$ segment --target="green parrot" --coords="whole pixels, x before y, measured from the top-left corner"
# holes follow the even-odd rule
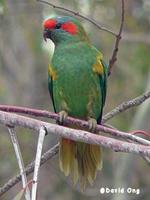
[[[48,85],[50,94],[55,112],[59,114],[59,123],[63,124],[68,115],[79,119],[88,120],[89,130],[94,132],[97,123],[101,123],[103,108],[105,103],[106,93],[106,82],[108,71],[107,66],[102,59],[102,55],[91,43],[82,25],[76,18],[68,16],[59,16],[51,18],[45,20],[43,24],[44,29],[43,32],[43,36],[45,40],[49,39],[53,41],[55,48],[52,60],[48,68]],[[85,189],[86,185],[88,182],[92,185],[96,177],[97,171],[102,168],[102,150],[100,146],[82,143],[63,138],[60,139],[59,156],[59,165],[61,170],[66,176],[71,175],[74,185],[79,181],[82,189]],[[80,128],[74,126],[73,128]]]

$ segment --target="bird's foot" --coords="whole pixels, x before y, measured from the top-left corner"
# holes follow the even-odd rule
[[[89,129],[91,132],[95,132],[96,130],[97,124],[97,120],[93,118],[89,118],[88,121]]]
[[[68,115],[69,114],[65,111],[64,110],[60,111],[58,115],[59,115],[59,117],[57,121],[57,122],[59,125],[63,125]]]

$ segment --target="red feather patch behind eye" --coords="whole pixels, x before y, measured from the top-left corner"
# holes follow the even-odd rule
[[[49,19],[43,22],[45,23],[43,25],[45,29],[54,29],[57,23],[56,20],[52,19]]]
[[[74,23],[70,22],[65,22],[67,23],[63,23],[61,27],[61,28],[67,32],[68,32],[73,35],[77,33],[78,30],[77,27]]]

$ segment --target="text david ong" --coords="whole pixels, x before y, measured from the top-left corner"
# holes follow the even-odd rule
[[[101,188],[100,189],[100,193],[103,194],[110,194],[108,193],[113,194],[125,194],[123,193],[134,194],[139,195],[140,193],[140,189],[138,188],[133,188],[129,187],[125,189],[126,188],[121,187],[123,188],[118,187],[120,188],[113,188],[103,187]]]

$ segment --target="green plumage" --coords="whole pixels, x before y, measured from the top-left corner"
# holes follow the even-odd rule
[[[58,77],[53,83],[53,96],[56,113],[62,110],[66,110],[70,116],[72,116],[80,118],[87,119],[87,117],[92,117],[98,119],[101,112],[102,106],[103,108],[102,101],[102,94],[100,86],[100,78],[97,74],[92,72],[92,66],[96,60],[96,56],[98,53],[95,48],[90,47],[86,42],[82,42],[64,46],[64,44],[56,47],[52,62],[53,69],[55,70]]]
[[[60,29],[60,31],[55,30],[51,38],[55,44],[55,49],[51,64],[49,71],[49,88],[55,111],[55,112],[66,111],[68,115],[74,117],[86,120],[92,118],[96,119],[99,124],[101,121],[102,113],[105,102],[106,93],[106,89],[107,67],[101,59],[101,53],[94,47],[90,43],[80,23],[76,19],[69,17],[63,17],[61,18],[55,18],[59,24],[60,23],[68,22],[72,21],[78,28],[78,33],[75,35],[70,34]],[[86,187],[85,186],[87,181],[92,184],[96,176],[96,171],[101,168],[102,163],[101,160],[101,150],[99,146],[93,145],[89,145],[81,143],[74,142],[66,139],[62,139],[60,143],[60,167],[63,172],[67,175],[72,174],[73,180],[75,184],[79,178],[82,188]],[[99,70],[98,72],[94,70],[94,65]]]

